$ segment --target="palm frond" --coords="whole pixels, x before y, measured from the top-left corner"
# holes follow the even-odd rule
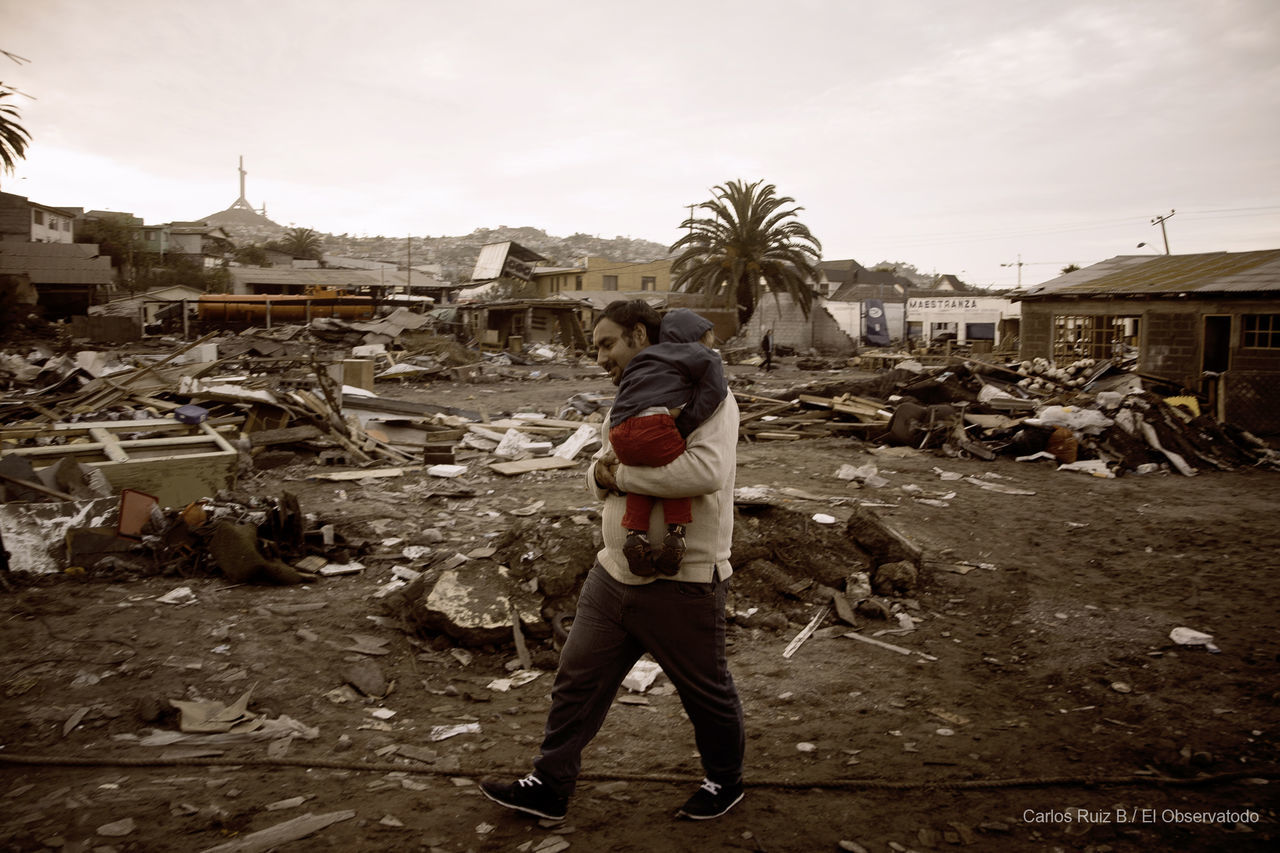
[[[802,210],[791,197],[777,195],[775,186],[760,180],[750,183],[734,180],[713,188],[713,198],[696,206],[702,216],[691,215],[680,226],[687,231],[669,249],[679,255],[673,260],[674,290],[703,293],[729,303],[738,310],[740,323],[744,323],[752,316],[761,293],[791,296],[807,317],[813,300],[812,283],[818,276],[816,265],[821,253],[821,244],[795,216]]]
[[[0,103],[0,164],[5,172],[13,172],[19,160],[25,158],[26,149],[31,139],[30,134],[19,122],[19,110],[10,104]],[[0,100],[10,97],[14,92],[0,83]]]

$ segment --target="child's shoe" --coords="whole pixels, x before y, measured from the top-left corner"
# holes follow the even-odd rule
[[[652,551],[647,533],[643,531],[630,531],[627,536],[622,553],[627,559],[629,570],[634,574],[641,577],[652,577],[656,572],[652,557]]]
[[[679,572],[686,549],[685,536],[685,529],[683,525],[673,524],[668,526],[668,531],[664,539],[662,548],[654,554],[653,562],[658,572],[665,576],[673,576]]]

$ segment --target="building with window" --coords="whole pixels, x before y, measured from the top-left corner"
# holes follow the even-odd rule
[[[663,259],[647,262],[621,262],[602,257],[586,257],[572,267],[536,267],[531,280],[538,298],[552,297],[562,293],[570,295],[583,292],[618,292],[623,299],[628,294],[669,292],[671,288],[671,259]]]
[[[1262,435],[1280,434],[1280,249],[1249,252],[1151,256],[1119,256],[1045,282],[1016,297],[1021,303],[1021,358],[1044,357],[1061,363],[1083,358],[1136,357],[1136,372],[1163,380],[1204,396],[1217,417]]]
[[[48,319],[59,319],[86,312],[88,307],[109,291],[115,279],[115,271],[110,258],[99,254],[98,245],[74,243],[75,219],[82,210],[40,204],[20,195],[0,192],[0,291],[12,289],[25,305],[34,292],[39,311]]]
[[[74,222],[77,210],[50,206],[31,201],[26,197],[0,191],[0,240],[26,242],[70,244],[74,242]]]

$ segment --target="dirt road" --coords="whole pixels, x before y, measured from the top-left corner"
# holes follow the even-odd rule
[[[622,697],[585,757],[585,777],[563,826],[542,826],[484,801],[474,783],[482,773],[524,773],[537,748],[553,673],[501,690],[516,654],[512,646],[470,649],[402,632],[374,594],[396,564],[375,546],[363,572],[296,587],[232,586],[219,577],[45,578],[0,596],[3,663],[0,844],[8,850],[205,850],[311,813],[337,821],[280,850],[556,850],[606,851],[1045,850],[1270,850],[1277,840],[1280,605],[1280,475],[1259,471],[1098,479],[1039,464],[887,454],[852,438],[741,444],[737,485],[794,490],[771,506],[743,507],[739,520],[764,542],[763,555],[733,578],[730,660],[748,718],[748,794],[742,804],[722,820],[692,824],[671,817],[701,777],[690,729],[668,683]],[[536,501],[564,537],[590,537],[595,523],[579,468],[502,479],[477,464],[462,479],[472,496],[435,495],[426,475],[339,484],[307,480],[314,467],[298,463],[253,475],[240,485],[247,494],[297,493],[302,508],[352,538],[433,542],[432,548],[465,551],[492,541]],[[813,552],[858,567],[838,546],[845,518],[868,504],[927,550],[929,561],[914,591],[889,599],[896,611],[888,621],[859,617],[858,634],[900,650],[844,637],[854,629],[831,618],[788,659],[782,652],[822,605],[820,585],[803,583]],[[251,711],[299,725],[291,741],[140,744],[147,733],[177,731],[164,710],[172,699],[234,700],[252,686]],[[387,392],[466,409],[555,411],[577,391],[610,392],[606,380],[575,369],[491,385],[433,384]],[[381,701],[339,691],[351,666],[373,659],[393,685]],[[834,475],[842,464],[875,465],[886,486],[862,489]],[[786,366],[752,391],[766,397],[807,377]],[[1179,626],[1210,634],[1220,652],[1173,642]],[[179,585],[191,587],[195,602],[179,607],[156,600]],[[551,643],[535,643],[535,661],[555,661]],[[440,726],[471,729],[435,741]]]

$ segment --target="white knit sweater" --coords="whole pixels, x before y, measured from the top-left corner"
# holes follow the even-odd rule
[[[673,580],[709,583],[717,566],[721,580],[733,573],[729,561],[732,538],[739,410],[731,393],[708,419],[687,437],[685,452],[667,465],[655,467],[619,465],[616,478],[620,490],[657,497],[692,497],[692,522],[686,526],[686,550],[681,569]],[[607,416],[601,428],[602,447],[587,468],[587,484],[593,495],[604,500],[602,515],[603,548],[596,557],[617,581],[629,584],[646,584],[656,578],[642,578],[630,573],[622,549],[626,535],[621,523],[625,510],[625,497],[600,488],[595,479],[596,462],[611,450]],[[661,502],[656,501],[650,517],[650,537],[657,546],[666,532]]]

